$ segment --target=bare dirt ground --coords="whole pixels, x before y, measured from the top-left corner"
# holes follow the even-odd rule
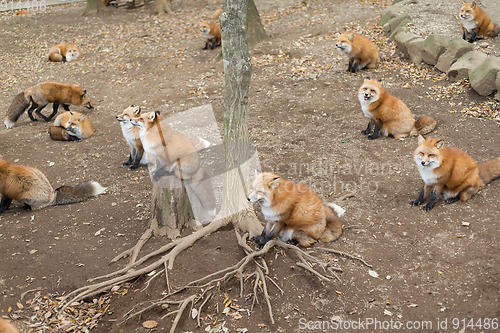
[[[473,92],[466,81],[453,84],[432,68],[418,68],[405,62],[382,35],[376,21],[384,2],[323,0],[304,2],[256,0],[265,27],[272,37],[252,51],[253,72],[249,100],[251,141],[256,145],[265,171],[274,171],[296,181],[306,182],[327,200],[346,207],[344,235],[335,243],[320,245],[363,257],[379,277],[370,276],[368,267],[354,260],[332,255],[314,246],[309,251],[323,262],[343,268],[340,281],[322,282],[296,265],[297,258],[286,250],[274,249],[266,256],[271,276],[283,292],[269,284],[276,324],[271,324],[263,298],[250,312],[251,303],[247,297],[241,298],[237,279],[221,284],[203,310],[200,329],[186,312],[177,331],[286,332],[310,332],[322,321],[382,322],[383,327],[368,326],[368,331],[380,331],[396,320],[418,332],[487,331],[500,319],[499,217],[500,180],[492,183],[467,202],[449,204],[439,201],[430,213],[410,205],[423,186],[411,156],[417,144],[415,137],[399,141],[383,137],[370,142],[359,132],[367,126],[356,95],[365,75],[382,79],[386,87],[405,102],[416,115],[430,114],[439,122],[434,134],[453,146],[462,148],[480,162],[499,156],[498,104]],[[210,102],[221,127],[224,80],[221,62],[215,60],[218,51],[204,51],[197,23],[221,6],[220,1],[174,2],[175,17],[153,15],[153,4],[132,11],[112,9],[82,18],[83,4],[51,7],[44,12],[14,17],[11,12],[0,14],[0,104],[4,114],[17,93],[39,82],[47,80],[80,84],[86,89],[96,109],[73,108],[90,116],[97,134],[79,143],[50,141],[47,122],[31,123],[25,113],[11,130],[0,128],[0,158],[41,169],[55,187],[92,179],[108,187],[107,193],[79,204],[51,207],[35,212],[25,211],[16,203],[0,217],[0,316],[14,318],[25,332],[54,332],[59,322],[49,311],[60,296],[84,285],[87,279],[119,269],[124,263],[108,264],[114,256],[134,245],[148,226],[151,184],[146,166],[132,172],[121,166],[130,152],[114,116],[130,104],[140,105],[145,111],[160,110],[165,117]],[[140,302],[158,299],[166,289],[165,278],[157,278],[144,290],[145,277],[89,302],[94,310],[80,303],[67,310],[79,319],[64,329],[69,331],[122,332],[148,332],[141,324],[149,319],[158,321],[157,331],[169,331],[172,317],[159,319],[171,309],[154,308],[122,324],[122,316]],[[178,257],[169,276],[172,289],[241,260],[244,254],[229,227],[201,240]],[[347,74],[347,61],[335,48],[336,34],[348,27],[371,36],[387,57],[377,70]],[[44,56],[51,45],[66,41],[73,42],[83,49],[83,60],[73,63],[48,63]],[[145,245],[144,254],[169,240],[155,237]],[[459,2],[454,0],[452,6],[439,9],[452,16]],[[227,300],[238,306],[222,313]],[[252,284],[247,281],[243,295],[252,294]],[[488,41],[492,48],[498,48],[500,38]],[[459,22],[450,31],[460,35]],[[338,200],[351,191],[354,196]]]

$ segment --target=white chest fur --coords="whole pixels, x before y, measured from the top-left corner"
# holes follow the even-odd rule
[[[431,186],[435,185],[437,181],[437,176],[434,172],[434,168],[424,166],[417,164],[418,170],[420,174],[421,178],[422,178],[426,185]]]
[[[465,29],[469,32],[470,32],[476,28],[478,23],[472,19],[462,19],[462,24]]]
[[[269,204],[265,203],[261,205],[262,212],[264,216],[265,219],[269,222],[275,222],[280,220],[279,216],[272,208]]]

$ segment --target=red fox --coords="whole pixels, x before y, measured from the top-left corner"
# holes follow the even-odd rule
[[[37,210],[52,205],[60,205],[79,202],[102,193],[106,188],[102,187],[99,183],[92,181],[86,181],[74,186],[62,186],[54,190],[44,174],[38,169],[22,165],[17,165],[4,160],[0,158],[0,193],[3,195],[0,203],[0,214],[8,208],[13,199],[22,204],[25,209]]]
[[[36,109],[36,114],[46,121],[49,121],[57,114],[60,103],[67,112],[70,104],[77,105],[82,105],[90,109],[94,109],[86,92],[80,85],[68,84],[63,84],[51,82],[43,82],[27,89],[17,95],[8,110],[6,118],[4,122],[7,128],[13,127],[15,123],[23,112],[31,105],[28,111],[28,115],[32,121],[38,121],[33,117],[32,112]],[[53,103],[53,112],[49,117],[45,117],[40,111],[49,103]]]
[[[207,49],[210,42],[212,51],[216,46],[221,45],[221,30],[218,21],[219,16],[223,9],[219,9],[211,15],[211,20],[206,21],[202,21],[200,24],[201,28],[200,29],[204,36],[207,40],[203,49]]]
[[[412,206],[420,205],[424,200],[425,196],[430,192],[432,193],[429,202],[424,206],[423,210],[428,211],[432,209],[436,201],[440,196],[449,203],[453,203],[458,199],[465,201],[470,198],[486,185],[492,181],[500,177],[500,157],[489,161],[477,164],[472,157],[462,150],[457,148],[445,146],[443,141],[436,138],[429,138],[425,139],[423,136],[418,136],[418,148],[413,152],[413,157],[421,177],[425,184],[419,196],[416,200],[411,202]]]
[[[49,128],[49,133],[52,139],[56,140],[71,141],[79,141],[85,138],[92,136],[95,132],[90,121],[88,117],[83,114],[79,112],[73,111],[67,111],[62,114],[58,116],[54,122],[54,125]]]
[[[144,156],[144,150],[140,139],[139,128],[133,125],[130,120],[139,117],[141,114],[141,110],[139,106],[130,105],[120,114],[115,117],[120,123],[123,136],[131,148],[130,159],[122,164],[123,166],[127,166],[133,163],[130,169],[134,170],[141,164],[147,164],[146,154]],[[211,143],[201,138],[196,137],[191,139],[192,142],[195,147],[196,151],[200,151],[210,146]]]
[[[215,216],[215,199],[211,181],[206,177],[205,172],[200,166],[200,157],[192,141],[181,133],[174,130],[163,120],[158,111],[153,112],[144,113],[137,117],[130,120],[131,124],[138,127],[140,130],[139,134],[144,150],[149,157],[156,159],[156,169],[151,174],[153,181],[158,181],[165,173],[174,173],[178,179],[187,180],[186,184],[191,187],[196,194],[206,212],[211,216]]]
[[[47,57],[49,61],[60,62],[68,62],[78,60],[81,58],[81,52],[79,48],[72,44],[66,44],[62,43],[64,44],[59,44],[52,47],[49,50]]]
[[[14,325],[7,321],[2,318],[0,318],[0,333],[19,333],[19,331]]]
[[[391,136],[397,139],[403,138],[409,135],[415,136],[419,134],[426,134],[432,131],[436,125],[435,119],[429,116],[424,116],[415,121],[412,113],[403,101],[392,95],[382,86],[381,82],[370,78],[366,78],[358,93],[358,98],[361,104],[362,111],[366,117],[370,119],[367,128],[360,133],[366,135],[370,133],[372,127],[374,126],[373,134],[367,137],[372,140],[377,138],[380,130],[385,136]]]
[[[339,217],[346,211],[334,204],[325,204],[306,184],[298,184],[292,181],[284,179],[276,174],[267,172],[261,173],[256,170],[256,178],[253,183],[253,190],[248,197],[248,201],[260,203],[262,211],[267,223],[261,235],[255,239],[256,244],[263,246],[270,240],[279,235],[283,241],[295,240],[304,247],[308,247],[318,240],[327,242],[338,239],[342,233],[342,225]]]
[[[461,9],[459,17],[460,16],[463,34],[463,39],[467,40],[471,43],[475,41],[475,39],[486,39],[489,37],[494,37],[500,34],[500,26],[492,22],[489,17],[477,4],[475,0],[474,1],[465,3]]]
[[[368,38],[355,33],[347,33],[339,35],[336,47],[349,58],[348,71],[354,73],[366,67],[367,68],[372,69],[376,68],[380,60],[376,45]]]

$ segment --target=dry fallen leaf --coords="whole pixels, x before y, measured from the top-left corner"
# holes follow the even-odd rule
[[[154,328],[159,324],[155,321],[153,320],[149,320],[142,323],[142,325],[143,327],[152,329],[153,328]]]

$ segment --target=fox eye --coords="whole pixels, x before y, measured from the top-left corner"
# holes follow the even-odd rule
[[[434,154],[431,154],[427,155],[431,158],[436,156]]]
[[[376,91],[372,89],[370,91],[373,93]]]

